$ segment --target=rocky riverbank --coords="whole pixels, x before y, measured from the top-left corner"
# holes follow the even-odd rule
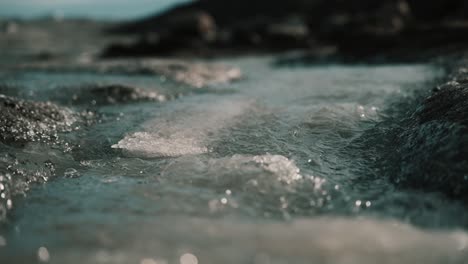
[[[376,1],[362,0],[350,2],[338,0],[330,1],[267,1],[263,0],[245,1],[227,1],[206,0],[193,2],[172,9],[161,14],[112,27],[109,31],[115,35],[133,36],[134,40],[129,43],[115,43],[107,47],[102,54],[106,57],[139,56],[209,56],[280,52],[297,50],[320,57],[338,56],[351,58],[355,60],[377,58],[393,59],[398,58],[409,60],[439,53],[447,53],[462,49],[467,42],[468,23],[464,10],[468,8],[464,1],[454,0],[449,1],[437,0],[428,1],[406,0],[396,0]]]

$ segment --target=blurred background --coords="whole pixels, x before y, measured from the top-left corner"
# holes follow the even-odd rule
[[[30,0],[15,1],[5,0],[0,5],[0,32],[6,41],[0,44],[9,53],[5,57],[21,53],[42,58],[80,56],[84,53],[96,58],[174,56],[206,57],[229,56],[247,54],[295,52],[299,51],[307,53],[303,58],[324,58],[328,60],[331,56],[342,58],[359,59],[380,58],[405,61],[430,57],[430,55],[457,51],[464,47],[468,41],[468,2],[461,0],[359,0],[350,2],[343,0],[293,0],[287,1],[247,0],[199,0],[195,1],[179,0],[100,1]],[[35,23],[28,23],[33,18]]]
[[[0,16],[5,17],[38,18],[38,17],[54,15],[54,16],[98,18],[105,19],[128,19],[151,14],[152,13],[162,11],[176,4],[190,1],[188,0],[137,0],[133,1],[119,0],[102,0],[98,1],[90,0],[3,0],[0,4]]]

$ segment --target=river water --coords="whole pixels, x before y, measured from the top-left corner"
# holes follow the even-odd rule
[[[222,61],[242,69],[244,78],[234,83],[195,88],[172,82],[158,76],[83,73],[35,72],[4,75],[3,82],[12,88],[2,90],[4,94],[37,101],[51,101],[79,113],[86,112],[94,120],[65,134],[59,147],[32,140],[20,147],[1,144],[2,162],[15,167],[16,177],[33,172],[47,180],[25,181],[10,186],[11,197],[2,197],[8,209],[0,234],[0,263],[183,263],[335,263],[468,263],[468,234],[463,230],[467,227],[468,215],[463,204],[437,193],[400,188],[391,181],[385,160],[393,147],[387,132],[398,126],[400,119],[417,106],[426,90],[443,76],[443,71],[435,65],[354,65],[274,66],[272,57],[247,57]],[[104,103],[83,91],[84,86],[95,83],[137,86],[149,91],[154,100]],[[55,176],[49,175],[43,166],[44,161],[53,163]]]

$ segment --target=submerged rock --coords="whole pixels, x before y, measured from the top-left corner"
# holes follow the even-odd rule
[[[425,0],[407,0],[415,17],[419,19],[428,20],[434,20],[443,19],[448,17],[452,17],[456,16],[460,18],[466,18],[468,7],[468,3],[463,0],[433,0],[429,1]]]
[[[146,101],[162,102],[171,99],[169,95],[162,94],[157,91],[126,85],[115,84],[97,84],[93,85],[87,85],[78,88],[74,87],[70,90],[74,94],[70,97],[69,93],[63,96],[63,92],[57,95],[59,100],[62,102],[67,102],[73,104],[104,105],[115,104],[132,103]]]
[[[120,103],[140,101],[165,101],[165,97],[153,91],[145,90],[140,88],[122,85],[107,85],[99,86],[99,85],[90,90],[96,100],[103,100],[102,104],[103,103],[107,103],[111,104]]]
[[[60,62],[48,63],[35,63],[22,65],[18,68],[22,70],[39,71],[53,71],[66,72],[72,71],[89,72],[107,74],[147,75],[153,75],[171,79],[178,82],[194,87],[199,88],[208,86],[224,84],[240,79],[242,74],[239,68],[218,64],[190,62],[172,59],[147,59],[145,60],[110,60],[94,62],[76,63],[64,63]]]
[[[5,96],[0,94],[0,141],[5,142],[52,141],[58,138],[57,133],[69,131],[72,129],[72,125],[77,119],[70,109],[61,107],[49,102],[37,102],[22,100],[17,98]]]

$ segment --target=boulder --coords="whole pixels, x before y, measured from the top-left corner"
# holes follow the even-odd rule
[[[392,155],[397,157],[395,166],[397,171],[390,173],[390,177],[396,185],[407,188],[412,188],[428,192],[440,192],[450,197],[468,202],[468,83],[466,77],[461,75],[454,80],[449,82],[434,90],[432,94],[423,101],[411,115],[400,124],[404,129],[397,133],[394,141],[396,148]]]

